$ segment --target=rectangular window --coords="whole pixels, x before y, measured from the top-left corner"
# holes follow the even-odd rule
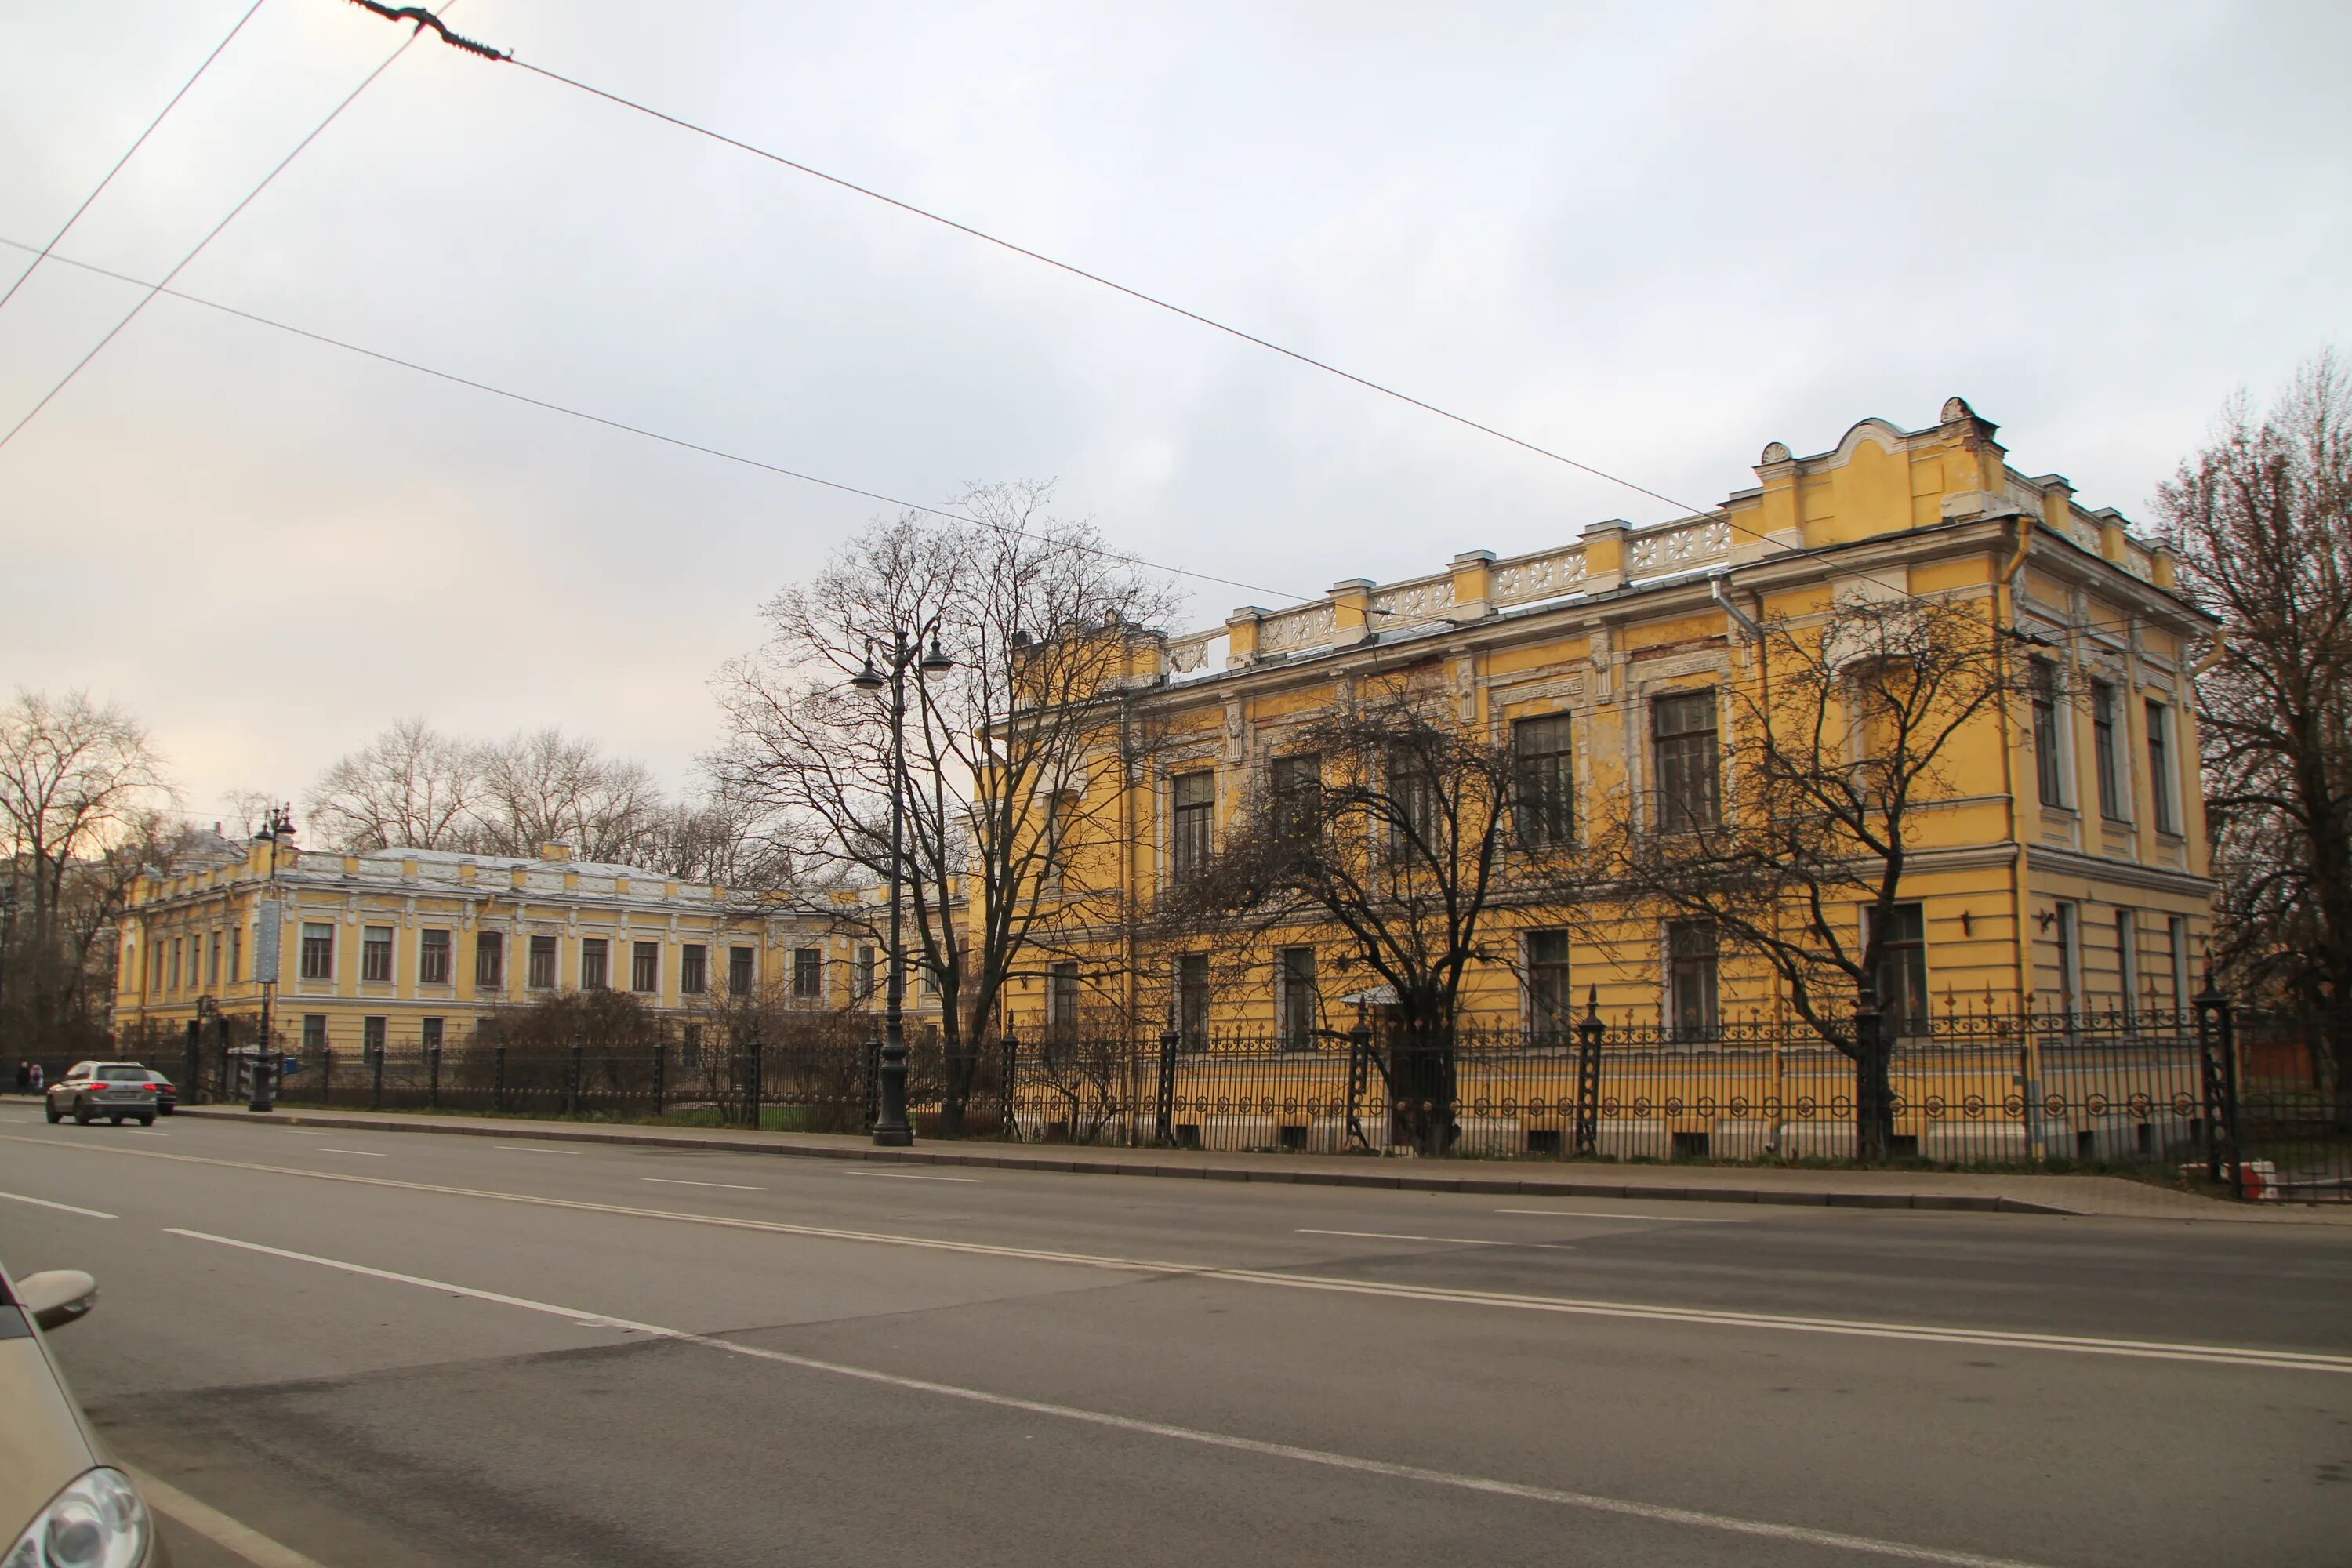
[[[1654,759],[1659,805],[1658,828],[1666,832],[1689,831],[1716,825],[1720,814],[1720,775],[1716,692],[1708,690],[1662,697],[1653,702]]]
[[[1270,783],[1275,827],[1285,837],[1311,838],[1318,833],[1321,812],[1322,784],[1320,757],[1312,753],[1278,756],[1272,763]]]
[[[792,994],[796,1000],[806,1002],[821,1002],[823,995],[823,952],[812,947],[793,950]]]
[[[393,978],[394,942],[394,928],[383,926],[364,926],[362,930],[362,963],[361,978],[363,983],[389,984]]]
[[[478,931],[476,944],[476,985],[478,990],[495,992],[500,990],[503,984],[503,933],[496,931]]]
[[[209,934],[207,945],[207,987],[215,989],[220,983],[223,949],[223,934],[216,931]]]
[[[2061,900],[2055,906],[2057,934],[2061,1011],[2072,1018],[2084,1011],[2081,971],[2077,905]]]
[[[425,929],[420,931],[418,980],[422,984],[446,985],[452,982],[451,932],[444,929]]]
[[[299,963],[299,977],[304,980],[326,981],[332,978],[333,942],[333,925],[326,922],[304,922],[301,926],[301,940]]]
[[[1206,953],[1187,953],[1176,958],[1176,1022],[1181,1042],[1186,1049],[1200,1049],[1207,1044],[1210,997],[1209,994],[1210,959]]]
[[[1515,772],[1515,826],[1521,847],[1535,848],[1564,846],[1571,840],[1573,826],[1573,775],[1570,722],[1567,715],[1521,720],[1513,725],[1512,735]]]
[[[301,1049],[304,1056],[313,1056],[324,1051],[328,1045],[328,1018],[321,1015],[305,1015],[302,1019]]]
[[[364,1016],[362,1023],[362,1047],[364,1052],[372,1056],[382,1056],[386,1048],[388,1037],[387,1019],[383,1016]]]
[[[176,991],[183,987],[184,939],[174,937],[172,943],[172,955],[170,963],[170,988]]]
[[[698,995],[708,990],[708,949],[703,943],[682,945],[680,958],[680,989],[683,994]]]
[[[703,1032],[701,1024],[688,1023],[682,1027],[680,1037],[680,1067],[691,1069],[700,1066],[702,1054]]]
[[[871,944],[859,946],[856,952],[853,971],[853,981],[856,999],[862,1002],[873,996],[876,991],[877,951]]]
[[[745,997],[752,993],[754,982],[754,950],[748,946],[733,946],[729,951],[729,987],[730,994]]]
[[[1894,905],[1880,938],[1876,986],[1884,1038],[1895,1039],[1925,1033],[1930,1022],[1928,984],[1923,906],[1916,902]]]
[[[1047,974],[1047,1029],[1054,1037],[1066,1039],[1075,1035],[1078,1025],[1080,984],[1078,965],[1076,962],[1063,961],[1050,963]]]
[[[2067,805],[2056,701],[2056,668],[2049,658],[2034,658],[2030,660],[2028,677],[2032,721],[2039,800],[2045,806],[2062,807]]]
[[[2181,826],[2177,808],[2170,729],[2171,711],[2165,704],[2150,700],[2145,708],[2151,803],[2155,828],[2162,832],[2179,834]]]
[[[1570,943],[1568,932],[1559,931],[1528,931],[1523,939],[1528,1024],[1535,1039],[1548,1043],[1559,1043],[1570,1038],[1573,1026],[1573,1000],[1570,969]]]
[[[2117,910],[2116,917],[2118,984],[2121,1005],[2119,1010],[2126,1021],[2136,1019],[2139,1006],[2140,972],[2137,916],[2132,910]]]
[[[2190,981],[2188,923],[2184,917],[2176,916],[2169,918],[2168,932],[2174,1009],[2184,1013],[2192,1006]]]
[[[557,938],[551,934],[533,934],[529,939],[527,978],[528,988],[535,990],[551,990],[557,985]]]
[[[444,1019],[437,1017],[425,1017],[420,1021],[420,1045],[425,1051],[439,1051],[444,1046]]]
[[[1280,1046],[1286,1049],[1301,1050],[1312,1048],[1317,1013],[1316,953],[1312,947],[1290,947],[1278,950],[1276,956],[1278,992],[1276,999]]]
[[[659,984],[659,944],[656,942],[640,941],[634,943],[632,956],[631,990],[641,994],[657,992]]]
[[[1415,856],[1434,866],[1445,856],[1438,816],[1438,783],[1423,757],[1406,757],[1391,760],[1386,777],[1391,847],[1398,854]]]
[[[230,984],[236,984],[241,980],[243,972],[242,956],[242,927],[231,929],[228,934],[228,979]]]
[[[2095,760],[2098,801],[2102,817],[2111,821],[2125,820],[2120,759],[2118,749],[2116,689],[2111,682],[2094,680],[2091,686]]]
[[[1719,1025],[1717,978],[1717,935],[1715,921],[1704,919],[1669,921],[1666,931],[1666,952],[1668,974],[1667,1016],[1670,1028],[1678,1038],[1688,1041],[1714,1038]]]
[[[1171,845],[1171,874],[1179,881],[1196,876],[1205,868],[1212,854],[1214,793],[1214,771],[1203,770],[1176,776],[1171,783],[1172,822]]]
[[[580,988],[584,991],[604,989],[608,984],[608,943],[605,938],[583,938],[580,943]]]

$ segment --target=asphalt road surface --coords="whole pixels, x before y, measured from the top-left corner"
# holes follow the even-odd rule
[[[184,1568],[472,1564],[2347,1564],[2352,1554],[2352,1229],[1461,1196],[976,1171],[168,1120],[155,1129],[48,1127],[18,1103],[0,1108],[0,1252],[14,1271],[84,1267],[101,1281],[99,1310],[53,1342],[110,1443],[177,1500],[168,1526]]]

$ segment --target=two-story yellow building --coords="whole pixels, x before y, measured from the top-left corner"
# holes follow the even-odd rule
[[[1321,600],[1276,611],[1245,605],[1218,627],[1172,638],[1132,632],[1137,660],[1123,690],[1106,696],[1105,742],[1081,782],[1088,807],[1063,817],[1123,826],[1063,848],[1055,873],[1087,909],[1129,912],[1068,928],[1009,998],[1014,1016],[1070,1030],[1086,1016],[1259,1032],[1294,1041],[1352,1016],[1347,1001],[1378,999],[1339,931],[1303,930],[1260,952],[1214,936],[1138,936],[1171,881],[1211,856],[1318,715],[1409,665],[1469,730],[1510,747],[1596,821],[1603,803],[1655,794],[1673,769],[1737,770],[1729,697],[1770,679],[1755,628],[1849,599],[1915,596],[1970,605],[2017,647],[2035,683],[1992,706],[1944,766],[1942,796],[1921,816],[1891,943],[1909,1005],[2016,1015],[2186,1008],[2203,959],[2212,904],[2197,760],[2193,668],[2214,626],[2175,591],[2173,557],[2112,510],[2083,508],[2065,479],[2012,469],[1990,424],[1953,397],[1937,423],[1912,431],[1868,418],[1810,457],[1771,442],[1754,468],[1759,481],[1708,513],[1639,529],[1613,520],[1585,527],[1573,542],[1511,558],[1465,549],[1442,569],[1398,583],[1341,580]],[[1772,971],[1689,920],[1555,918],[1514,905],[1507,879],[1490,921],[1495,938],[1465,988],[1465,1023],[1509,1029],[1596,993],[1605,1017],[1705,1037],[1720,1024],[1782,1018],[1786,998]]]
[[[716,1004],[757,998],[811,1012],[878,1010],[881,1002],[880,889],[841,887],[783,896],[684,882],[628,866],[575,861],[564,846],[548,846],[533,859],[403,847],[349,854],[257,842],[175,875],[142,879],[122,918],[115,1024],[123,1038],[175,1037],[200,1016],[259,1016],[266,980],[263,921],[278,926],[274,1032],[289,1050],[412,1050],[459,1040],[489,1014],[570,991],[624,990],[684,1027]],[[919,1016],[938,1009],[929,987],[909,982],[908,1007]]]

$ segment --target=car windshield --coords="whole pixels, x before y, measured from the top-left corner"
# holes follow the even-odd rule
[[[101,1080],[119,1082],[147,1082],[152,1076],[146,1069],[135,1067],[106,1067],[96,1069],[92,1076]]]

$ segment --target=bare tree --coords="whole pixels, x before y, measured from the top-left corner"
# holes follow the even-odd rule
[[[552,727],[529,735],[519,734],[476,749],[470,847],[486,853],[533,857],[543,844],[569,844],[584,861],[627,862],[640,852],[664,806],[661,791],[641,763],[608,757],[595,741],[568,736]]]
[[[1426,1152],[1441,1152],[1454,1141],[1458,1015],[1465,979],[1473,962],[1492,959],[1486,928],[1513,868],[1526,875],[1518,895],[1565,889],[1570,872],[1538,847],[1515,862],[1512,847],[1517,765],[1512,752],[1447,712],[1448,695],[1399,675],[1375,678],[1349,701],[1300,730],[1286,754],[1251,796],[1202,870],[1171,888],[1159,910],[1161,923],[1182,931],[1212,931],[1236,946],[1280,940],[1304,927],[1338,928],[1356,963],[1391,994],[1386,1068],[1391,1100],[1405,1106],[1399,1132]]]
[[[451,849],[469,847],[481,782],[478,748],[440,733],[420,716],[397,721],[366,746],[334,761],[313,786],[306,803],[312,827],[327,845],[349,852],[396,847]]]
[[[1755,646],[1756,679],[1726,685],[1731,766],[1726,778],[1706,735],[1707,754],[1637,798],[1629,795],[1593,835],[1613,882],[1636,903],[1670,916],[1712,921],[1720,942],[1769,963],[1796,1016],[1856,1065],[1858,1154],[1867,1161],[1884,1157],[1892,1133],[1891,1047],[1905,1021],[1924,1021],[1925,996],[1900,994],[1885,957],[1900,932],[1904,887],[1926,811],[1954,795],[1948,766],[1967,738],[1990,736],[2021,666],[1982,603],[1905,598],[1849,599],[1819,616],[1766,619]],[[1881,1010],[1893,1004],[1902,1010],[1888,1028]]]
[[[2225,407],[2211,444],[2189,458],[2159,491],[2158,510],[2174,535],[2191,597],[2224,622],[2221,655],[2199,686],[2207,802],[2224,893],[2214,958],[2242,984],[2321,1011],[2336,1069],[2335,1125],[2352,1134],[2352,374],[2329,353],[2305,364],[2272,409],[2259,416],[2242,395]]]
[[[894,789],[904,803],[911,954],[928,966],[944,1007],[943,1132],[960,1132],[982,1038],[1022,955],[1051,928],[1082,920],[1088,901],[1050,874],[1066,844],[1083,837],[1119,792],[1088,788],[1100,768],[1118,765],[1113,703],[1146,625],[1170,611],[1169,590],[1108,553],[1092,526],[1052,517],[1044,484],[975,488],[958,503],[976,522],[953,522],[915,512],[876,523],[854,539],[812,584],[782,592],[764,608],[772,637],[761,652],[730,664],[716,681],[730,735],[709,763],[728,795],[773,814],[804,852],[811,875],[871,882],[891,876],[889,812]],[[892,753],[887,701],[849,688],[879,641],[931,626],[956,668],[938,679],[909,679],[904,789]]]
[[[5,972],[11,1012],[33,1032],[51,1036],[90,1005],[90,962],[164,821],[156,810],[168,797],[160,760],[144,729],[129,712],[76,691],[57,699],[20,689],[14,702],[0,710],[0,832],[6,834],[10,890],[17,909],[11,919]]]

